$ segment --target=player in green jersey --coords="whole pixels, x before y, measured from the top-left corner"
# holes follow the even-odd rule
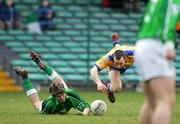
[[[49,78],[52,82],[49,88],[49,92],[53,95],[50,96],[46,99],[42,101],[40,101],[37,91],[35,88],[33,88],[32,84],[29,78],[28,77],[28,71],[20,67],[16,67],[14,68],[16,73],[23,79],[23,85],[28,97],[31,101],[32,104],[35,109],[36,110],[43,114],[67,114],[70,109],[73,108],[77,110],[79,114],[84,115],[89,115],[90,111],[90,105],[86,102],[73,90],[68,88],[67,85],[60,75],[46,64],[44,63],[38,54],[32,51],[31,50],[30,55],[31,59],[38,65],[40,69],[41,69],[47,74]]]
[[[179,0],[150,0],[147,6],[141,27],[139,33],[139,39],[137,43],[136,42],[135,60],[139,74],[140,74],[141,80],[144,84],[145,101],[144,105],[141,110],[140,117],[140,124],[170,124],[171,113],[173,105],[175,101],[175,69],[171,64],[176,55],[175,52],[175,38],[176,33],[175,31],[179,16]]]

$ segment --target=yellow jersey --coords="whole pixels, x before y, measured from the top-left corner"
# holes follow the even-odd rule
[[[118,70],[121,72],[119,73],[124,73],[126,70],[127,69],[133,65],[134,61],[134,55],[135,47],[133,46],[128,46],[122,45],[124,46],[119,46],[115,47],[105,55],[96,62],[95,66],[97,67],[98,71],[100,71],[104,69],[105,68],[109,69],[108,70],[108,71],[113,70]],[[124,52],[125,56],[125,62],[124,67],[121,66],[114,63],[114,57],[113,55],[116,50],[122,50]]]

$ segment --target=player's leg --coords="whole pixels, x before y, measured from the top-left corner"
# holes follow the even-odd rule
[[[171,113],[171,108],[174,100],[173,100],[175,95],[174,90],[174,80],[175,72],[174,70],[164,56],[164,47],[162,43],[160,41],[152,39],[143,39],[145,40],[140,40],[136,45],[136,50],[135,59],[137,68],[141,78],[141,80],[144,80],[149,81],[148,85],[148,89],[151,89],[151,93],[146,94],[149,95],[153,94],[153,96],[150,100],[149,103],[153,100],[155,104],[155,108],[153,111],[149,116],[151,117],[151,124],[167,124],[169,120]],[[172,77],[169,81],[169,79],[164,77]]]
[[[48,76],[50,80],[54,83],[62,83],[66,89],[67,87],[67,85],[60,75],[58,73],[45,63],[43,61],[39,55],[35,52],[31,51],[30,54],[31,59],[39,66],[39,68],[43,70]]]
[[[152,117],[153,111],[154,113],[155,106],[154,95],[150,87],[149,81],[146,81],[144,84],[144,88],[143,86],[145,95],[145,101],[143,107],[142,107],[140,112],[139,119],[140,124],[151,124]]]
[[[111,92],[119,92],[122,88],[122,83],[120,79],[120,72],[116,70],[111,70],[110,72],[109,70],[109,74],[108,72],[111,84],[110,89]]]
[[[161,77],[156,79],[151,80],[150,84],[155,96],[155,100],[156,106],[154,111],[152,115],[152,124],[169,124],[170,122],[171,115],[171,111],[175,101],[175,80],[173,78],[165,77]]]
[[[151,118],[152,113],[152,109],[147,101],[146,100],[142,108],[141,109],[139,117],[139,123],[142,124],[151,124],[151,120],[152,116]]]
[[[109,74],[110,82],[110,84],[109,82],[107,86],[108,90],[107,92],[108,96],[108,98],[113,104],[115,102],[115,98],[114,94],[115,92],[119,92],[122,88],[122,84],[120,79],[120,75],[119,71],[114,70],[110,70],[108,74]]]
[[[39,111],[39,110],[41,106],[41,100],[40,102],[39,97],[36,89],[34,88],[33,87],[33,86],[29,78],[28,77],[28,72],[25,70],[19,67],[15,67],[14,69],[17,74],[21,77],[23,81],[23,85],[24,89],[26,92],[26,93],[30,100],[35,110]]]

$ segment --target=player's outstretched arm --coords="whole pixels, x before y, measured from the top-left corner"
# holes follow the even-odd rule
[[[175,47],[176,35],[176,30],[175,28],[179,20],[180,14],[180,12],[178,13],[174,11],[171,13],[170,19],[167,21],[169,21],[169,25],[167,25],[168,28],[167,29],[169,30],[164,33],[163,34],[163,38],[165,42],[165,47],[164,45],[165,49],[165,56],[168,60],[172,61],[171,60],[175,59],[176,55]]]
[[[67,85],[60,75],[58,73],[45,63],[43,61],[40,55],[37,53],[33,51],[30,51],[29,54],[30,58],[38,65],[38,67],[46,73],[51,81],[54,83],[62,83],[63,84],[66,89],[67,87]]]
[[[85,115],[83,116],[88,115],[89,115],[91,111],[90,110],[90,105],[81,97],[80,96],[78,93],[71,89],[67,89],[69,95],[73,97],[72,101],[73,105],[73,108],[77,110],[79,111],[77,112],[81,115]]]
[[[98,70],[96,66],[93,66],[93,67],[90,72],[91,76],[93,80],[97,85],[97,90],[100,92],[105,93],[107,90],[106,86],[103,84],[99,78],[98,74]]]

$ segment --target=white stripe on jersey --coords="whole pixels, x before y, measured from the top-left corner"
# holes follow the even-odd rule
[[[168,34],[169,28],[170,18],[172,11],[172,0],[168,0],[168,4],[166,14],[165,20],[165,24],[164,27],[165,27],[163,31],[163,39],[168,39]]]

